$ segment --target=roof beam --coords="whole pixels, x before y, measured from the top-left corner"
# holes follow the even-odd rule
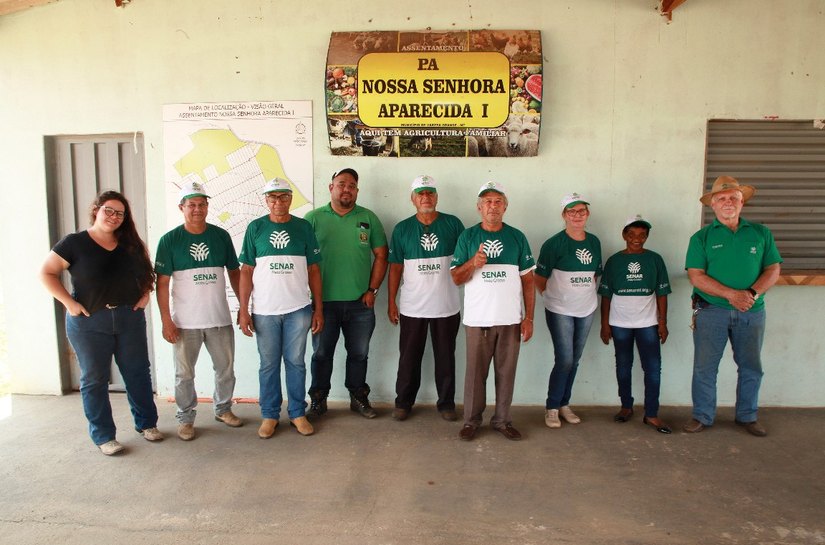
[[[667,17],[668,21],[672,21],[672,13],[675,9],[687,0],[660,0],[660,12],[662,16]]]
[[[45,4],[56,2],[58,0],[0,0],[0,16],[12,13]]]

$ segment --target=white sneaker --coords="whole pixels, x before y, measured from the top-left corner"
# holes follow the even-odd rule
[[[125,450],[125,447],[116,440],[111,440],[98,446],[100,450],[104,455],[111,456],[119,453]]]
[[[571,424],[580,424],[581,420],[572,410],[569,405],[567,406],[563,406],[559,409],[559,413],[561,417],[567,422]]]
[[[559,419],[559,410],[555,409],[547,409],[545,413],[545,423],[547,427],[552,428],[561,428],[561,423]]]
[[[140,432],[146,440],[151,442],[155,442],[163,440],[164,436],[156,427],[152,427],[154,428],[149,428],[145,429]]]

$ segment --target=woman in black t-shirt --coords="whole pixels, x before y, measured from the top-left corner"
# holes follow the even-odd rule
[[[91,438],[105,455],[120,453],[124,448],[115,438],[116,428],[113,420],[108,391],[113,356],[123,378],[136,429],[149,441],[162,441],[163,436],[156,427],[158,417],[152,391],[144,309],[148,303],[154,280],[153,268],[145,245],[138,236],[127,199],[117,191],[106,191],[97,196],[91,207],[91,225],[89,229],[68,235],[56,244],[45,260],[41,270],[41,280],[49,292],[66,307],[66,334],[76,353],[81,373],[80,382],[84,411],[88,420]],[[73,293],[69,293],[60,280],[63,270],[68,270],[72,279]]]

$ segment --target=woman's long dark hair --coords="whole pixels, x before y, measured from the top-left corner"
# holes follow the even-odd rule
[[[155,279],[155,273],[146,247],[137,232],[128,200],[121,193],[109,190],[100,193],[92,203],[90,211],[90,221],[93,226],[99,210],[106,201],[117,200],[125,206],[125,213],[122,223],[114,232],[119,244],[123,246],[135,261],[136,268],[135,272],[138,285],[142,294],[153,290]]]

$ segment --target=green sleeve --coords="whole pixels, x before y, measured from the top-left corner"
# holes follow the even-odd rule
[[[230,271],[238,269],[240,266],[232,240],[230,234],[226,230],[222,229],[222,234],[221,234],[227,249],[227,258],[225,266]]]
[[[255,237],[257,229],[256,230],[257,223],[253,221],[248,225],[245,233],[240,256],[239,261],[244,264],[254,267],[256,264],[256,260],[257,254],[255,248]]]
[[[171,276],[173,272],[172,259],[172,253],[169,247],[169,238],[168,233],[162,236],[159,242],[155,262],[155,273],[166,276]]]

